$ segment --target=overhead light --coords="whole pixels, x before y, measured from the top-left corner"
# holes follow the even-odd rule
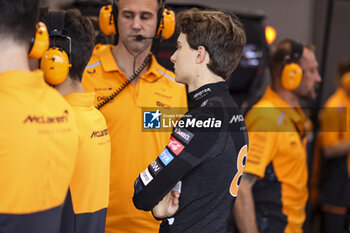
[[[265,29],[265,34],[266,42],[270,45],[274,42],[277,36],[277,32],[276,32],[275,28],[274,28],[271,26],[266,26]]]

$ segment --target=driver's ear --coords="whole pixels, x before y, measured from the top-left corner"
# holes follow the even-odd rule
[[[196,59],[196,63],[199,63],[197,64],[204,62],[206,58],[206,57],[208,54],[204,46],[199,46],[197,49]]]

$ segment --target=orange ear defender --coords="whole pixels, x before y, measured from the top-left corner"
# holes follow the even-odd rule
[[[157,33],[157,36],[161,36],[163,40],[164,39],[168,39],[174,34],[175,28],[175,15],[174,11],[166,9],[164,9],[163,12],[163,16],[161,19],[160,25],[159,25]]]
[[[63,82],[68,75],[71,65],[71,38],[67,34],[64,25],[65,11],[60,11],[58,12],[50,12],[49,17],[49,23],[48,25],[51,47],[47,50],[41,59],[40,66],[41,70],[43,70],[46,82],[52,85],[57,85]],[[68,55],[62,47],[63,40],[68,46],[63,47],[67,49]],[[61,38],[59,45],[55,42],[57,38]]]
[[[44,54],[41,60],[40,66],[44,73],[45,78],[46,82],[52,85],[57,85],[63,82],[69,73],[69,69],[71,66],[67,53],[62,49],[57,47],[52,47]]]
[[[29,54],[29,57],[34,59],[38,59],[48,50],[49,46],[49,36],[47,28],[45,24],[41,22],[39,22],[36,26],[36,30],[34,38],[32,40],[31,46]]]
[[[284,88],[288,90],[293,90],[297,88],[300,84],[302,80],[303,75],[303,71],[301,67],[298,63],[302,55],[303,49],[303,45],[297,42],[293,41],[291,41],[291,54],[290,54],[284,59],[286,60],[282,70],[281,77],[281,83]]]
[[[168,39],[174,34],[175,28],[175,13],[171,10],[166,9],[162,7],[159,9],[158,18],[158,22],[157,35],[155,36],[161,36],[162,39]],[[117,35],[115,23],[117,20],[114,19],[115,16],[117,18],[118,14],[118,10],[116,6],[110,5],[106,5],[108,6],[103,6],[100,11],[99,20],[99,26],[102,32],[107,35]]]
[[[112,11],[112,5],[106,5],[108,6],[103,6],[100,11],[99,18],[99,26],[102,32],[107,35],[115,35],[116,33],[116,28],[114,22]]]
[[[349,91],[350,91],[350,72],[346,72],[346,74],[345,72],[341,78],[341,84],[343,87],[344,88]]]
[[[289,90],[293,90],[297,88],[300,84],[302,79],[303,74],[302,69],[297,63],[292,63],[285,65],[282,72],[281,79],[282,85],[285,89]]]

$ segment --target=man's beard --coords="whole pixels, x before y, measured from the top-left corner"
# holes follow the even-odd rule
[[[300,100],[307,101],[312,101],[316,99],[317,95],[317,93],[318,89],[319,89],[317,84],[316,84],[311,88],[313,89],[308,90],[304,90],[296,89],[294,93],[298,96]]]

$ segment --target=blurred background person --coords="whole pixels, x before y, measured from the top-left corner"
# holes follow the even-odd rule
[[[234,209],[234,215],[239,232],[255,233],[288,232],[303,232],[303,225],[305,218],[305,208],[308,195],[307,185],[308,177],[306,147],[306,137],[308,120],[298,102],[302,99],[314,99],[316,95],[316,84],[320,82],[321,78],[317,70],[318,66],[312,46],[304,45],[292,39],[284,39],[276,44],[269,57],[269,68],[272,80],[264,95],[258,102],[247,114],[246,121],[249,139],[248,156],[244,174],[241,182],[237,200]]]
[[[339,86],[334,93],[326,102],[323,109],[320,113],[320,131],[322,162],[320,186],[320,202],[322,214],[321,228],[323,233],[337,232],[341,233],[350,232],[345,230],[345,215],[350,203],[350,120],[349,116],[350,110],[350,60],[345,60],[338,63],[337,74],[337,79]]]

